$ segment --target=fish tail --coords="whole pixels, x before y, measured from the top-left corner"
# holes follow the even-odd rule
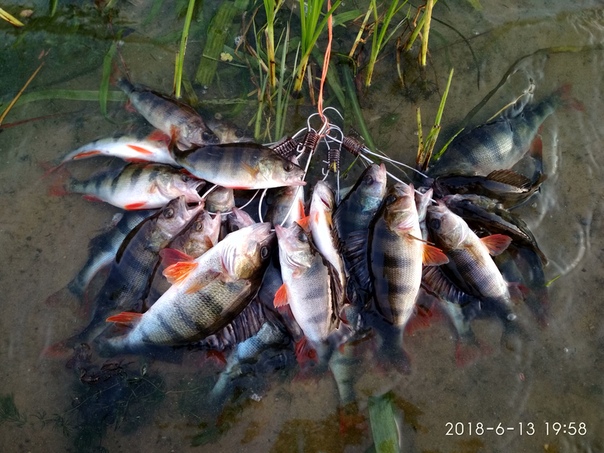
[[[572,84],[566,83],[561,86],[552,94],[550,98],[555,105],[559,105],[565,108],[568,108],[582,112],[585,112],[585,106],[578,100],[571,95],[572,88]]]
[[[52,196],[62,196],[66,195],[71,192],[68,189],[71,183],[72,178],[70,174],[64,165],[60,165],[51,170],[53,179],[50,184],[48,190],[48,194]],[[51,175],[50,171],[47,176]]]

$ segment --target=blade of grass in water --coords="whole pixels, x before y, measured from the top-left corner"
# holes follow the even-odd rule
[[[50,0],[50,3],[49,14],[52,18],[56,13],[58,5],[58,0]]]
[[[275,137],[278,138],[283,136],[285,128],[285,115],[286,115],[289,102],[289,94],[291,86],[291,80],[288,87],[285,86],[286,62],[286,58],[289,46],[289,35],[290,33],[289,22],[286,27],[285,38],[282,44],[282,50],[278,87],[276,108],[275,131]]]
[[[427,0],[424,14],[426,18],[423,27],[422,44],[420,58],[420,63],[422,67],[426,66],[427,55],[429,36],[432,14],[433,7],[437,0]]]
[[[236,13],[243,11],[247,8],[248,0],[235,0],[234,2],[226,1],[222,3],[212,20],[209,27],[207,40],[204,48],[202,57],[199,63],[195,79],[199,83],[204,86],[210,85],[213,79],[217,69],[219,60],[231,26]]]
[[[341,66],[345,87],[357,126],[361,135],[364,139],[369,149],[375,150],[375,145],[368,130],[356,95],[356,91],[353,79],[352,70],[349,64],[344,64]]]
[[[294,84],[294,92],[301,92],[304,77],[310,56],[320,35],[326,27],[329,18],[341,3],[341,0],[336,0],[329,11],[324,15],[323,19],[319,22],[322,8],[324,4],[324,0],[311,0],[307,2],[300,0],[301,39],[301,57],[300,62],[296,70],[296,76]]]
[[[378,397],[370,397],[368,400],[368,407],[375,450],[378,453],[396,453],[400,451],[399,447],[400,443],[399,434],[395,418],[392,402],[388,394]]]
[[[185,55],[189,32],[195,6],[195,0],[189,0],[187,11],[184,24],[179,50],[176,57],[175,73],[174,78],[174,94],[178,100],[181,96],[181,91],[183,72],[183,68]]]
[[[6,11],[4,9],[0,8],[0,18],[3,19],[8,22],[12,25],[15,26],[20,27],[24,26],[24,24],[12,15]]]
[[[452,78],[455,70],[452,68],[449,75],[448,81],[437,111],[434,124],[429,133],[426,139],[423,150],[421,150],[422,159],[424,170],[430,160],[431,160],[433,152],[441,127],[441,122],[444,109],[452,81]],[[443,154],[454,137],[454,136],[443,146],[435,156],[436,160]]]
[[[371,52],[365,82],[366,87],[370,86],[375,64],[379,54],[392,36],[401,25],[403,22],[399,22],[394,28],[387,39],[385,39],[388,28],[393,17],[404,5],[406,1],[399,5],[399,1],[397,0],[392,1],[388,9],[384,15],[381,26],[379,26],[380,19],[377,9],[377,4],[376,0],[371,0],[370,7],[374,17],[374,23]]]
[[[0,116],[0,126],[7,115],[14,105],[18,102],[21,97],[22,100],[24,96],[22,96],[23,93],[44,65],[43,61],[29,78],[14,98],[5,109]]]
[[[112,66],[112,62],[117,50],[117,45],[115,41],[114,41],[111,46],[104,58],[103,63],[103,68],[102,77],[99,90],[99,96],[100,110],[103,116],[107,119],[107,106],[108,96]]]

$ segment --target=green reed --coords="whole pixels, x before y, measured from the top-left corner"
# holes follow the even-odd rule
[[[184,61],[189,32],[194,10],[195,10],[195,0],[189,0],[182,33],[179,50],[176,56],[175,70],[174,75],[174,95],[178,100],[181,96],[181,91]]]
[[[384,13],[383,18],[378,12],[377,0],[371,0],[369,10],[373,16],[374,20],[372,36],[372,41],[370,57],[367,67],[367,71],[365,79],[365,86],[368,87],[371,85],[371,81],[378,56],[388,42],[397,31],[407,18],[405,18],[395,25],[394,29],[387,35],[388,29],[391,21],[396,14],[407,2],[407,0],[400,4],[398,0],[391,1],[387,11]]]
[[[305,72],[312,52],[318,39],[325,29],[329,18],[340,5],[341,0],[336,0],[330,9],[325,14],[321,20],[321,12],[326,0],[308,0],[305,4],[304,0],[300,0],[299,5],[300,9],[301,31],[301,58],[294,73],[296,73],[293,90],[297,93],[301,91]]]

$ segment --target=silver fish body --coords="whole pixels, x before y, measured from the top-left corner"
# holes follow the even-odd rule
[[[299,166],[280,157],[269,148],[262,145],[251,143],[237,144],[211,145],[179,153],[175,157],[176,161],[184,168],[197,177],[224,187],[236,189],[260,189],[287,186],[298,186],[306,184],[303,180],[304,172]]]
[[[183,150],[214,143],[218,143],[218,137],[212,132],[203,119],[192,107],[165,95],[161,94],[141,85],[135,85],[123,78],[117,81],[117,86],[123,90],[136,110],[152,125],[166,134],[174,140],[179,149]]]
[[[422,269],[423,243],[419,240],[422,236],[415,202],[413,185],[397,184],[391,188],[386,197],[384,203],[373,227],[370,249],[370,265],[374,288],[375,301],[377,309],[386,321],[396,326],[404,327],[412,315],[416,298],[420,288]]]
[[[126,136],[99,139],[82,146],[71,152],[63,158],[62,163],[74,160],[78,160],[98,156],[102,156],[117,157],[127,161],[139,162],[142,161],[167,164],[174,166],[178,166],[174,160],[170,152],[166,141],[160,139],[146,138],[141,138],[134,136],[124,135]]]
[[[202,201],[197,190],[205,183],[170,166],[159,164],[143,164],[133,163],[119,169],[114,169],[97,173],[87,180],[83,181],[72,179],[66,185],[68,192],[77,193],[96,199],[101,200],[126,210],[159,208],[165,206],[169,201],[182,195],[186,197],[187,202],[194,203]]]
[[[456,137],[450,144],[442,157],[429,168],[429,175],[433,177],[438,176],[455,174],[462,175],[478,175],[485,176],[496,170],[509,169],[525,155],[536,136],[540,126],[562,103],[563,92],[559,90],[553,93],[536,105],[528,105],[508,110],[494,121],[477,127]]]
[[[311,243],[309,236],[299,225],[295,224],[287,229],[275,224],[279,247],[279,256],[283,284],[275,297],[275,305],[280,306],[284,300],[289,306],[295,319],[309,341],[315,345],[325,342],[333,331],[337,328],[339,323],[336,302],[339,298],[337,280],[333,279],[329,265]]]
[[[437,205],[428,208],[428,226],[437,245],[441,247],[450,259],[450,263],[445,267],[454,282],[465,292],[493,305],[495,309],[501,311],[506,319],[510,321],[516,319],[513,309],[513,305],[508,285],[490,255],[489,249],[481,239],[474,233],[463,219],[452,212],[442,202]]]

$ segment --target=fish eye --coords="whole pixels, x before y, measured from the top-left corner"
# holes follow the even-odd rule
[[[203,231],[204,228],[203,221],[196,221],[194,227],[195,231]]]
[[[374,179],[371,175],[366,175],[364,180],[366,185],[371,185],[373,184],[375,180]]]
[[[391,194],[392,195],[388,195],[385,201],[387,205],[392,204],[395,200],[396,202],[397,197],[395,195]]]
[[[289,162],[285,162],[283,167],[286,172],[290,172],[294,167],[292,163],[288,161]]]
[[[298,235],[297,237],[300,242],[307,243],[309,239],[307,235],[304,231],[301,231]]]
[[[174,213],[175,213],[173,208],[166,208],[163,212],[163,216],[166,218],[170,219],[170,218],[174,217]]]
[[[430,228],[434,229],[432,230],[436,230],[440,229],[441,225],[441,223],[440,219],[431,219],[429,223]]]
[[[236,129],[235,134],[236,137],[239,138],[243,138],[245,134],[243,130],[239,129]]]
[[[185,174],[182,174],[181,176],[181,180],[184,182],[189,182],[191,179],[191,177]]]
[[[203,131],[201,135],[203,140],[205,141],[209,141],[213,140],[214,136],[214,134],[212,134],[206,131]]]
[[[262,260],[267,259],[270,253],[270,252],[269,248],[267,246],[263,246],[260,251],[260,256]]]

